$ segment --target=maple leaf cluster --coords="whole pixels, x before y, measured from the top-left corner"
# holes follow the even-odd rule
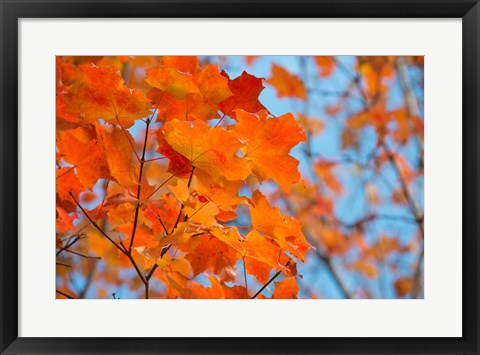
[[[302,232],[299,222],[272,205],[264,194],[247,182],[251,178],[261,183],[272,179],[286,191],[299,180],[298,161],[290,155],[291,149],[307,137],[291,113],[276,118],[259,102],[258,97],[264,87],[261,79],[244,72],[233,80],[215,64],[202,63],[195,57],[160,57],[143,67],[144,77],[137,89],[125,84],[126,64],[122,65],[124,72],[120,73],[121,58],[110,58],[94,61],[90,58],[57,58],[57,180],[57,245],[60,252],[72,252],[74,245],[65,246],[77,238],[83,242],[84,259],[101,258],[105,260],[104,278],[112,277],[112,268],[136,269],[137,277],[129,284],[134,292],[143,282],[146,297],[187,298],[250,298],[255,294],[237,281],[238,264],[260,283],[266,283],[273,272],[281,271],[286,277],[272,297],[295,297],[298,290],[295,280],[297,261],[303,261],[310,246]],[[237,209],[249,210],[249,221],[246,225],[238,225]],[[196,280],[199,275],[207,276],[210,287]],[[133,133],[137,123],[142,134],[136,140]],[[150,294],[151,278],[160,285]],[[97,196],[94,189],[99,184],[103,186],[103,193]],[[58,271],[60,275],[69,270],[59,265]],[[85,207],[95,199],[94,208]]]

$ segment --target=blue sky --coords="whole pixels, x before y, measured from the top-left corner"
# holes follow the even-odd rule
[[[337,97],[313,96],[310,100],[314,102],[307,105],[298,99],[277,98],[275,89],[267,84],[260,96],[260,101],[276,116],[290,112],[295,113],[306,112],[309,116],[318,118],[325,123],[325,129],[320,136],[312,139],[312,150],[327,160],[338,160],[343,153],[340,146],[340,135],[344,124],[338,120],[327,117],[324,112],[325,107],[336,102]],[[306,76],[301,67],[301,58],[297,56],[262,56],[250,66],[246,66],[244,57],[228,57],[226,70],[231,78],[237,77],[244,70],[258,77],[267,78],[271,76],[270,69],[273,62],[284,67],[291,73],[300,76],[305,75],[309,80],[305,83],[308,88],[319,88],[330,91],[344,91],[350,78],[337,68],[331,77],[320,79],[316,76],[317,69],[312,60],[306,60]],[[364,191],[361,178],[352,174],[352,168],[338,169],[338,174],[345,187],[346,193],[336,206],[336,216],[347,223],[355,222],[365,215],[366,209]],[[312,257],[304,264],[299,263],[299,273],[304,275],[302,281],[314,289],[319,289],[324,297],[329,298],[342,297],[330,274],[318,259]],[[400,221],[379,221],[368,226],[366,230],[366,239],[373,243],[378,238],[378,233],[388,231],[390,235],[398,236],[401,242],[409,243],[417,230],[417,226]],[[380,270],[383,286],[378,280],[366,281],[372,283],[372,288],[377,291],[378,295],[387,298],[396,297],[392,285],[394,276],[388,271]],[[398,80],[394,80],[390,87],[388,102],[389,109],[399,108],[403,101],[403,92]],[[362,137],[361,146],[366,148],[354,157],[360,161],[365,160],[365,153],[374,149],[376,140],[374,131],[366,129]],[[412,214],[408,209],[384,202],[378,209],[381,213],[408,217]],[[302,153],[301,143],[292,153],[300,162],[299,168],[303,176],[309,177],[308,163]],[[344,272],[344,279],[352,291],[366,280],[354,273]],[[400,151],[409,161],[415,161],[419,155],[418,147],[414,144],[409,144]],[[355,58],[351,56],[336,57],[347,68],[353,69]],[[399,264],[400,272],[408,275],[412,260],[408,259]],[[384,172],[385,177],[392,182],[396,182],[394,171],[387,168]],[[390,190],[383,184],[378,184],[380,196],[388,196]],[[423,208],[423,193],[420,187],[417,196],[417,204]],[[342,272],[342,262],[336,264]],[[420,186],[424,181],[418,181]]]

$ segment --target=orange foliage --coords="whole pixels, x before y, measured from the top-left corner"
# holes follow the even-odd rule
[[[284,97],[290,97],[297,98],[303,100],[307,99],[307,91],[305,86],[302,80],[297,76],[290,73],[284,68],[278,65],[274,64],[272,66],[272,77],[267,80],[267,82],[275,87],[279,98]]]

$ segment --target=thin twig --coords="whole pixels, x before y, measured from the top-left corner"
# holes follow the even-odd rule
[[[71,192],[70,191],[70,195],[81,210],[83,213],[96,229],[105,237],[118,249],[124,254],[126,255],[127,254],[127,250],[126,250],[120,246],[107,235],[98,225],[89,215],[85,210],[75,198]]]
[[[388,158],[394,169],[400,181],[402,191],[411,211],[415,218],[420,229],[423,240],[424,233],[423,222],[423,217],[418,210],[412,197],[406,182],[396,161],[393,155],[385,143],[384,142],[383,147],[384,148]]]
[[[158,266],[158,264],[154,264],[154,265],[147,276],[146,277],[147,283],[150,280]]]
[[[91,285],[94,278],[95,270],[96,272],[96,264],[97,266],[96,262],[89,270],[89,272],[86,281],[82,290],[78,294],[78,298],[83,299],[87,293]]]
[[[72,170],[76,167],[74,166],[70,167],[69,169],[58,176],[57,175],[56,180],[60,179],[62,177],[72,171],[74,171]]]
[[[131,140],[130,139],[129,135],[127,134],[126,130],[120,122],[118,118],[119,117],[115,117],[117,122],[124,134],[132,149],[138,161],[140,161],[140,158],[136,151],[134,146]]]
[[[56,293],[60,294],[69,299],[74,299],[76,298],[63,292],[58,290],[56,290]]]
[[[401,172],[400,168],[396,162],[392,154],[384,142],[383,146],[386,152],[387,152],[388,158],[394,169],[400,181],[402,191],[407,202],[420,230],[420,235],[423,242],[424,236],[424,225],[423,214],[421,214],[417,208],[409,190],[406,182]],[[420,283],[421,285],[421,277],[422,267],[424,255],[424,250],[423,245],[420,254],[418,255],[416,269],[413,278],[414,285],[413,286],[413,295],[416,299],[419,297],[421,290]]]
[[[78,235],[72,236],[72,238],[69,238],[67,244],[56,252],[56,256],[58,256],[61,252],[66,250],[71,246],[73,246],[79,239],[80,241],[80,235],[76,234]]]
[[[162,187],[176,175],[174,175],[173,174],[163,182],[148,196],[147,195],[147,199],[150,199],[151,195],[152,196]]]
[[[261,289],[254,294],[251,298],[251,299],[255,299],[258,295],[262,293],[264,289],[268,287],[282,272],[281,270],[278,270],[275,275],[270,278],[267,282],[267,283],[264,284]]]
[[[406,105],[408,112],[410,116],[415,116],[420,117],[420,110],[418,104],[417,99],[414,92],[408,71],[406,66],[406,62],[404,57],[398,57],[395,62],[396,67],[401,85],[405,98]],[[417,142],[423,151],[423,137],[416,128],[416,126],[411,124],[411,126],[416,133]]]
[[[148,137],[148,133],[151,120],[150,118],[146,120],[146,127],[142,155],[140,162],[140,167],[139,172],[137,192],[137,202],[135,212],[131,237],[128,249],[130,253],[134,242],[135,235],[138,222],[138,216],[141,203],[140,201],[141,189],[143,169],[145,161],[145,155]]]
[[[160,160],[165,159],[167,158],[165,157],[158,157],[156,158],[148,159],[143,162],[147,163]]]
[[[368,111],[370,107],[367,96],[361,84],[361,78],[360,76],[350,72],[350,71],[340,60],[336,59],[335,58],[335,62],[340,69],[348,76],[350,76],[352,82],[355,86],[359,92],[362,98],[365,107],[367,111]]]
[[[255,299],[265,288],[279,276],[282,272],[281,270],[278,270],[275,275],[270,278],[262,287],[261,289],[254,294],[251,298],[251,299]],[[291,262],[291,260],[289,260],[285,265],[285,267],[288,267]]]
[[[68,249],[64,250],[69,253],[71,253],[82,257],[85,258],[97,260],[103,259],[101,257],[91,256],[85,255],[78,252],[73,251]]]
[[[349,299],[353,299],[354,298],[352,294],[348,289],[346,285],[343,281],[343,280],[333,265],[331,258],[327,255],[317,251],[316,253],[317,257],[325,263],[328,269],[332,275],[340,290],[343,294],[345,298]]]
[[[157,214],[157,218],[162,226],[162,227],[164,230],[165,234],[168,234],[167,228],[166,227],[160,215],[161,214]]]
[[[184,208],[184,204],[182,203],[180,210],[175,223],[170,234],[172,234],[175,230],[177,227],[180,220],[181,215]],[[188,188],[190,188],[195,168],[194,164],[193,166],[192,164],[192,168],[187,185]],[[160,257],[161,258],[165,255],[172,246],[172,244],[170,244],[164,248],[161,252]],[[186,215],[185,222],[188,218]]]
[[[56,265],[60,266],[71,267],[71,265],[65,264],[60,262],[56,262]]]
[[[209,203],[211,202],[209,201],[207,201],[194,212],[189,216],[186,215],[184,219],[184,222],[187,221],[187,220],[192,218],[199,212]]]
[[[98,219],[102,210],[104,206],[107,195],[108,185],[109,187],[110,180],[107,179],[104,185],[103,191],[104,189],[104,195],[102,201],[102,202],[99,209],[98,210],[96,217],[96,219]]]
[[[417,224],[417,220],[411,218],[406,216],[391,215],[383,214],[377,214],[376,217],[376,219],[380,219],[396,221],[401,221],[413,224]]]
[[[422,268],[424,256],[424,249],[422,246],[422,249],[418,256],[415,270],[413,278],[414,285],[412,294],[414,298],[419,298],[422,290],[421,283],[422,285]]]
[[[184,208],[186,206],[182,202],[180,210],[173,228],[171,233],[173,233],[178,225],[179,222]],[[192,167],[191,171],[187,185],[188,188],[190,188],[195,168],[195,167],[193,164]]]
[[[127,257],[130,261],[141,280],[144,285],[146,282],[145,277],[144,277],[135,261],[132,256],[130,252],[127,252],[126,255]]]
[[[226,115],[224,114],[219,120],[214,127],[215,128],[222,122]]]

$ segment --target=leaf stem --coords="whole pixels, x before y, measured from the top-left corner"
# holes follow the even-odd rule
[[[243,260],[243,268],[244,280],[246,292],[247,299],[249,297],[248,286],[247,276],[246,267],[245,257],[244,255],[242,262]]]

